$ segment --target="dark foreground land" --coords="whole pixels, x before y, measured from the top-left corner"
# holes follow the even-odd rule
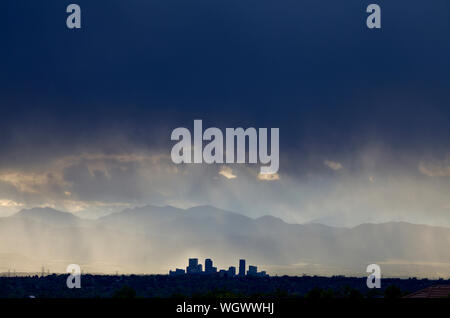
[[[213,276],[189,275],[174,277],[163,275],[147,275],[143,276],[133,275],[122,276],[86,275],[81,276],[81,289],[69,289],[66,285],[67,275],[50,275],[42,277],[35,276],[25,277],[0,277],[0,298],[27,298],[31,296],[38,298],[132,298],[185,297],[240,298],[272,297],[283,298],[299,297],[312,298],[398,298],[410,293],[433,285],[444,284],[450,285],[450,280],[435,280],[411,278],[407,279],[398,279],[386,278],[382,279],[381,289],[368,289],[366,285],[366,278],[356,278],[339,276],[329,277],[308,276],[294,277],[287,276],[275,277],[236,277],[232,278]]]

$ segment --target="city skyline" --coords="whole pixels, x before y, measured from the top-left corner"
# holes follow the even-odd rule
[[[249,276],[254,277],[270,277],[265,271],[258,272],[257,266],[253,265],[249,265],[248,271],[246,271],[246,259],[239,259],[239,271],[240,272],[236,273],[236,266],[229,266],[228,270],[222,269],[217,270],[217,267],[214,267],[212,259],[208,258],[205,259],[205,263],[204,270],[202,268],[202,264],[198,263],[198,258],[188,258],[188,265],[185,270],[183,269],[177,268],[173,271],[169,269],[169,275],[172,276],[186,275],[197,274],[202,274],[209,275],[218,274],[219,276],[234,277],[236,276],[241,277]]]

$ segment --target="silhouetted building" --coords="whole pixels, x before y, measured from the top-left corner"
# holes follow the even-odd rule
[[[254,266],[250,265],[249,268],[248,272],[247,270],[247,275],[250,276],[257,276],[257,266]]]
[[[189,258],[188,262],[188,266],[191,267],[196,267],[198,264],[198,259],[196,258]]]
[[[186,267],[186,272],[189,274],[201,273],[202,271],[202,265],[200,264],[198,264],[198,259],[196,258],[190,258],[189,260],[189,264],[187,268]]]
[[[266,277],[269,275],[265,272],[267,271],[260,271],[262,272],[258,273],[258,276],[265,277]]]
[[[208,274],[216,273],[217,272],[217,268],[215,267],[213,267],[213,263],[211,259],[205,259],[205,273]]]
[[[239,262],[239,276],[245,276],[246,267],[246,263],[245,259],[240,259]]]
[[[228,274],[230,277],[234,277],[236,274],[236,267],[232,266],[230,266],[228,270]]]
[[[170,276],[176,276],[183,275],[185,274],[185,270],[184,269],[180,269],[178,268],[174,271],[170,270],[169,273]]]
[[[211,259],[205,259],[205,271],[206,273],[210,273],[212,271],[212,267],[213,263]]]

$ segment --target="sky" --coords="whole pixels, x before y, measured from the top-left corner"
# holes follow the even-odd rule
[[[351,226],[366,222],[406,221],[416,223],[450,226],[450,5],[448,0],[422,1],[335,1],[171,0],[47,1],[17,0],[0,3],[0,216],[7,216],[23,208],[47,206],[70,212],[95,215],[147,204],[186,207],[208,204],[254,217],[270,214],[294,223],[317,222],[339,226]],[[172,130],[178,127],[193,129],[193,119],[202,119],[204,127],[276,127],[280,129],[280,169],[274,178],[262,178],[258,165],[240,164],[218,165],[174,165],[170,158]],[[369,30],[365,25],[367,5],[378,2],[382,9],[382,30]],[[73,31],[66,28],[66,6],[74,1],[82,9],[82,29]]]

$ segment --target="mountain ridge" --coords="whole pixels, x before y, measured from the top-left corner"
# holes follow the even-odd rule
[[[271,215],[253,218],[209,206],[193,207],[185,210],[173,207],[143,206],[118,212],[92,221],[79,219],[69,213],[50,209],[27,209],[9,217],[0,218],[0,253],[18,253],[32,259],[51,261],[65,259],[70,263],[97,264],[115,264],[121,268],[128,268],[130,272],[140,272],[150,268],[167,269],[184,263],[188,257],[211,258],[221,263],[227,263],[234,259],[245,258],[255,264],[264,264],[268,267],[291,268],[300,273],[320,273],[324,271],[337,274],[347,271],[357,272],[364,271],[367,264],[376,263],[392,269],[392,260],[396,260],[402,270],[407,269],[413,273],[420,272],[416,264],[449,264],[446,268],[436,269],[436,274],[446,273],[450,276],[450,229],[404,222],[366,223],[350,228],[341,228],[318,224],[291,224]],[[299,268],[296,264],[306,264]]]
[[[75,213],[67,212],[48,207],[40,207],[26,208],[8,216],[0,217],[0,219],[4,218],[25,217],[31,218],[37,220],[52,217],[64,218],[74,220],[88,220],[95,221],[121,216],[130,216],[134,214],[147,214],[157,212],[175,212],[176,214],[187,213],[196,213],[197,215],[208,216],[208,213],[213,212],[226,215],[232,215],[255,221],[263,222],[270,221],[281,223],[288,225],[305,225],[318,226],[327,228],[346,229],[354,229],[364,227],[369,227],[374,225],[379,226],[386,226],[390,224],[417,226],[446,229],[450,229],[450,227],[416,223],[404,221],[369,222],[365,222],[349,227],[334,226],[325,224],[318,222],[294,223],[289,223],[279,217],[268,214],[253,218],[236,212],[222,209],[209,205],[199,205],[184,209],[175,207],[170,205],[158,206],[149,204],[141,206],[129,208],[102,216],[97,219],[87,219],[79,217]]]

